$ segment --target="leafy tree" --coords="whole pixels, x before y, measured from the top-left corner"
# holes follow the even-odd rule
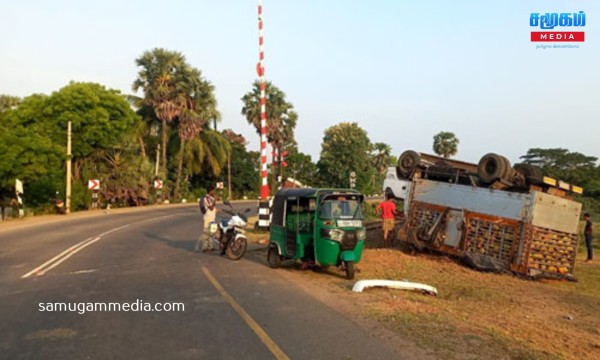
[[[11,110],[15,108],[21,103],[22,99],[18,97],[9,95],[0,95],[0,113],[10,110]]]
[[[442,131],[433,137],[433,149],[436,154],[445,158],[449,158],[457,153],[457,147],[459,143],[459,139],[455,137],[455,133]]]
[[[259,188],[260,183],[259,178],[259,161],[260,153],[255,151],[248,151],[246,147],[247,143],[245,137],[240,134],[236,133],[230,129],[226,129],[222,133],[225,138],[231,143],[232,151],[227,166],[224,170],[224,172],[231,175],[231,189],[230,198],[236,197],[247,196],[253,197]]]
[[[372,193],[372,177],[375,173],[371,160],[371,152],[372,146],[366,131],[359,127],[357,123],[350,123],[344,122],[326,129],[323,139],[319,162],[317,164],[320,178],[324,186],[349,188],[349,176],[353,170],[357,175],[357,188],[364,192]]]
[[[286,98],[286,94],[270,82],[266,82],[265,86],[266,106],[266,116],[267,130],[266,137],[272,148],[280,150],[291,144],[295,143],[294,138],[294,131],[297,121],[298,115],[294,110],[292,105]],[[261,132],[261,127],[260,86],[260,81],[254,81],[252,90],[242,97],[243,107],[241,112],[246,118],[249,124],[254,126],[259,136]]]
[[[61,171],[62,159],[61,148],[43,134],[37,133],[17,124],[4,125],[0,122],[0,154],[2,154],[2,161],[0,161],[0,199],[1,217],[5,218],[5,209],[15,197],[15,180],[18,179],[24,182],[25,188],[25,202],[37,193],[30,193],[32,186],[36,181],[54,178],[56,173]],[[50,194],[46,193],[45,200],[49,199]],[[54,187],[49,191],[55,191]]]
[[[140,121],[127,102],[116,90],[109,90],[98,84],[73,82],[48,96],[44,95],[33,95],[24,99],[16,109],[7,112],[4,123],[10,124],[10,131],[2,132],[8,137],[18,137],[17,141],[8,139],[3,144],[11,144],[10,149],[15,155],[9,164],[15,176],[26,179],[26,200],[30,189],[34,189],[39,201],[45,201],[51,197],[57,189],[64,185],[64,167],[63,162],[66,154],[67,130],[67,122],[72,121],[72,144],[74,189],[79,183],[83,186],[87,179],[81,177],[82,172],[98,151],[109,149],[120,145],[129,138]],[[85,207],[85,203],[79,204],[72,201],[73,208]],[[25,168],[15,164],[16,160],[25,161]],[[24,146],[19,146],[15,141],[21,142]]]
[[[146,204],[149,198],[150,187],[149,186],[149,181],[152,177],[153,172],[152,165],[147,160],[139,155],[139,149],[135,140],[134,133],[130,138],[124,141],[121,145],[106,149],[100,149],[91,157],[87,160],[84,173],[85,178],[92,178],[99,179],[103,185],[100,191],[103,198],[110,203],[120,206],[134,206]],[[82,203],[88,204],[90,199],[86,197]]]
[[[526,154],[520,157],[525,163],[535,165],[541,168],[544,175],[553,177],[582,186],[590,184],[594,188],[594,183],[600,176],[600,171],[596,164],[598,157],[589,156],[576,152],[572,152],[563,148],[551,148],[547,149],[537,148],[530,148]]]
[[[597,157],[589,156],[576,152],[570,152],[569,150],[562,148],[551,148],[547,149],[537,148],[530,148],[526,154],[520,157],[524,162],[551,170],[568,172],[573,170],[594,168],[598,159]]]
[[[563,148],[531,148],[520,158],[526,163],[535,165],[541,167],[543,175],[555,178],[583,187],[584,191],[583,197],[577,197],[583,204],[585,210],[595,214],[600,213],[600,166],[597,165],[598,158],[593,156],[589,156],[576,152],[572,152]]]
[[[312,160],[311,156],[307,154],[298,151],[293,148],[288,148],[289,154],[287,158],[288,167],[284,168],[283,177],[291,177],[297,180],[307,186],[314,186],[318,185],[317,181],[318,171],[316,164]]]

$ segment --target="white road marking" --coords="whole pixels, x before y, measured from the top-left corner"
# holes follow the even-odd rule
[[[84,240],[70,247],[46,262],[23,275],[21,278],[29,278],[31,275],[40,276],[59,265],[78,252],[82,250],[86,247],[102,239],[102,237],[114,232],[121,230],[130,226],[135,225],[154,220],[175,216],[176,215],[167,215],[143,220],[133,223],[125,225],[109,230],[98,235]]]
[[[89,269],[85,270],[80,270],[71,272],[71,274],[83,274],[92,273],[96,271],[96,269]]]
[[[42,270],[37,272],[36,275],[39,276],[43,275],[48,271],[54,268],[62,263],[72,256],[86,247],[100,240],[101,239],[100,237],[96,237],[91,241],[89,241],[70,252],[65,256],[56,261],[46,268]]]

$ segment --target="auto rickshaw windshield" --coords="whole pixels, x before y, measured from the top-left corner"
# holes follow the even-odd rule
[[[326,199],[326,200],[322,202],[319,208],[319,217],[323,219],[362,219],[361,203],[357,200]]]

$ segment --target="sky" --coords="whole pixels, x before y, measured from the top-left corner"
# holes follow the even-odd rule
[[[367,131],[371,141],[390,144],[394,157],[409,149],[432,154],[433,135],[441,131],[452,131],[460,141],[456,158],[477,163],[486,152],[501,153],[514,163],[531,148],[564,148],[600,158],[600,3],[589,1],[496,0],[492,1],[312,0],[263,0],[266,79],[284,91],[299,116],[295,134],[300,150],[318,160],[325,129],[341,122],[356,122]],[[152,48],[160,47],[183,53],[190,64],[201,70],[203,77],[214,84],[222,118],[220,129],[230,128],[249,139],[248,149],[259,151],[259,137],[241,114],[242,98],[256,78],[258,55],[257,1],[237,0],[201,1],[110,1],[5,1],[0,1],[0,93],[24,97],[36,93],[51,93],[73,81],[96,82],[130,95],[138,71],[134,59]],[[531,12],[581,12],[586,14],[586,27],[557,29],[552,31],[585,31],[585,41],[572,49],[538,49],[530,39],[530,31],[543,31],[528,24]]]

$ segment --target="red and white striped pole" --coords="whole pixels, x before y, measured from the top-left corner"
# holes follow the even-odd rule
[[[261,194],[261,199],[259,203],[258,228],[267,229],[270,227],[270,213],[269,190],[267,164],[267,141],[266,102],[266,89],[264,65],[264,49],[262,9],[261,0],[258,0],[258,18],[259,40],[259,61],[257,68],[260,85],[260,102],[261,112],[260,116],[261,122],[261,172],[262,182],[260,194]]]
[[[266,91],[264,64],[264,47],[263,30],[262,7],[261,0],[258,0],[258,18],[259,40],[259,63],[257,68],[260,81],[260,102],[261,112],[260,116],[261,122],[261,175],[262,179],[261,192],[261,200],[266,201],[269,196],[268,176],[267,165],[267,139],[266,132],[267,134],[266,113]]]

